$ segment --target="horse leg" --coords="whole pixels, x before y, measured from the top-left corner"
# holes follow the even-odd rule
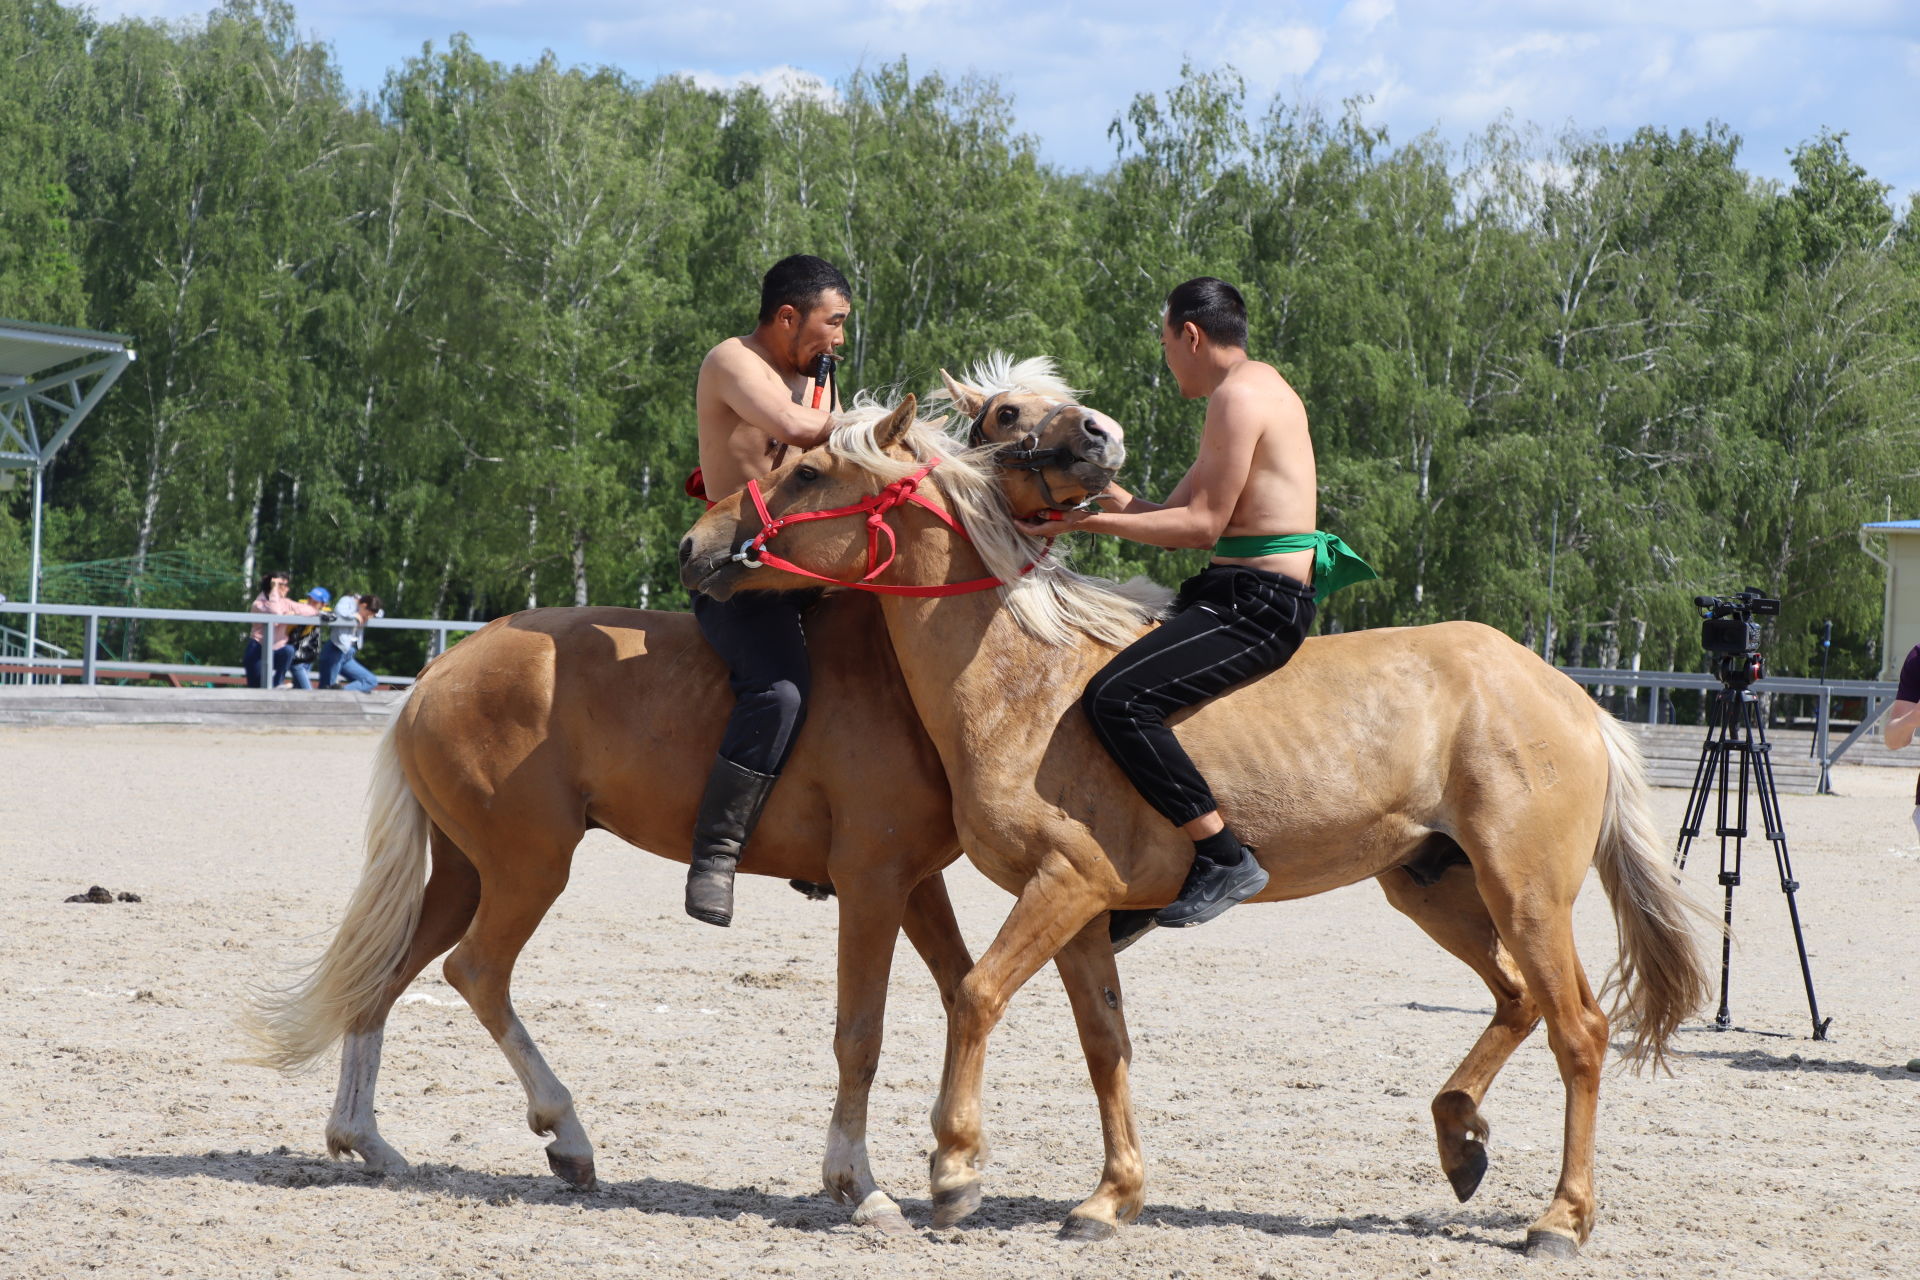
[[[528,1125],[536,1135],[554,1137],[546,1149],[551,1170],[561,1179],[582,1191],[595,1187],[593,1147],[575,1112],[571,1095],[549,1068],[512,1006],[510,996],[511,970],[523,946],[567,883],[570,842],[505,865],[486,885],[476,915],[463,940],[446,960],[443,971],[499,1045],[526,1092]]]
[[[973,1212],[980,1204],[979,1170],[985,1154],[980,1121],[981,1086],[987,1040],[1014,992],[1108,906],[1103,896],[1062,862],[1048,861],[1024,888],[992,944],[961,982],[949,1018],[946,1060],[933,1118],[936,1145],[929,1164],[935,1226],[949,1226]]]
[[[1458,1199],[1464,1203],[1477,1189],[1489,1165],[1485,1146],[1491,1128],[1478,1110],[1495,1076],[1540,1020],[1540,1016],[1481,899],[1470,867],[1455,867],[1434,884],[1424,887],[1398,867],[1377,878],[1390,903],[1478,974],[1495,998],[1493,1018],[1431,1103],[1441,1165]]]
[[[939,872],[920,882],[906,895],[903,914],[894,894],[855,893],[840,896],[839,999],[835,1051],[841,1074],[823,1167],[824,1186],[837,1202],[856,1205],[854,1221],[894,1235],[912,1230],[895,1202],[878,1188],[870,1169],[866,1146],[867,1107],[881,1045],[888,973],[897,931],[903,928],[932,973],[944,1006],[950,1010],[955,990],[972,963]],[[842,876],[843,883],[864,884],[864,878]]]
[[[1061,1238],[1090,1241],[1112,1237],[1120,1223],[1136,1220],[1143,1207],[1144,1162],[1130,1100],[1128,1077],[1131,1052],[1115,958],[1105,915],[1097,916],[1055,956],[1055,965],[1069,997],[1092,1083],[1099,1099],[1105,1157],[1101,1180],[1094,1193],[1070,1213],[1060,1231]]]
[[[834,1045],[839,1077],[822,1170],[824,1186],[836,1203],[855,1205],[853,1221],[892,1235],[911,1231],[898,1206],[875,1182],[868,1161],[866,1134],[869,1097],[880,1054],[890,966],[905,907],[906,892],[872,868],[866,876],[835,875],[839,908],[837,1011]]]
[[[1482,897],[1544,1019],[1566,1092],[1562,1168],[1552,1204],[1528,1229],[1525,1249],[1530,1256],[1573,1257],[1594,1228],[1596,1205],[1592,1182],[1594,1131],[1600,1075],[1608,1042],[1608,1021],[1594,997],[1574,946],[1571,907],[1579,886],[1578,877],[1558,877],[1542,856],[1527,860],[1526,874],[1493,872],[1494,859],[1475,857]],[[1540,850],[1554,847],[1551,838],[1528,842]]]
[[[958,926],[942,874],[937,872],[922,880],[908,895],[903,927],[909,941],[926,965],[936,985],[944,1010],[951,1012],[960,983],[972,966],[973,960]]]
[[[343,1040],[338,1087],[334,1107],[326,1127],[327,1152],[335,1157],[351,1152],[360,1156],[368,1173],[403,1174],[410,1167],[404,1157],[379,1136],[373,1103],[386,1020],[393,1004],[426,965],[457,942],[474,915],[480,896],[480,877],[467,856],[436,826],[431,833],[432,868],[424,894],[421,915],[405,956],[375,1009],[348,1030]]]

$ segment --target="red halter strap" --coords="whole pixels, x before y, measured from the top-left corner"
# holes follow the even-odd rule
[[[998,577],[987,577],[959,583],[925,586],[881,584],[871,581],[892,564],[897,554],[897,538],[885,519],[886,513],[910,503],[928,510],[960,536],[971,542],[969,534],[949,513],[917,492],[918,485],[940,461],[937,457],[912,474],[891,483],[867,500],[841,508],[795,513],[777,518],[771,516],[756,480],[749,480],[745,490],[763,522],[762,531],[744,542],[731,559],[750,568],[766,565],[815,580],[877,593],[918,597],[941,597],[980,591],[1003,585]],[[767,543],[783,529],[803,522],[862,515],[866,517],[869,569],[859,580],[835,579],[804,568],[764,550]],[[885,560],[878,559],[879,540],[884,535],[888,545]]]

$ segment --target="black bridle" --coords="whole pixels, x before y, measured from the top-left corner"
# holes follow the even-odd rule
[[[1069,408],[1082,408],[1073,402],[1066,401],[1049,410],[1019,444],[1002,444],[994,454],[994,462],[1003,468],[1030,472],[1040,487],[1049,507],[1054,510],[1064,510],[1067,506],[1057,500],[1044,473],[1049,466],[1070,466],[1083,460],[1064,446],[1039,448],[1039,440],[1056,415]],[[968,437],[969,447],[980,447],[989,443],[985,433],[986,418],[999,392],[988,399],[972,422]]]
[[[1039,439],[1055,416],[1067,408],[1081,407],[1068,400],[1052,408],[1019,444],[1003,444],[994,455],[995,463],[1006,468],[1037,473],[1050,466],[1068,465],[1081,460],[1065,446],[1043,449],[1038,447]],[[996,396],[989,398],[971,424],[968,440],[970,447],[979,447],[988,443],[985,432],[985,423]]]

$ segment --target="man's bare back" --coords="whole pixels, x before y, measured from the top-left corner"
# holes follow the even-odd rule
[[[788,446],[809,448],[824,439],[839,401],[818,409],[808,407],[811,365],[822,354],[829,354],[842,342],[848,304],[843,295],[826,293],[803,317],[789,307],[747,335],[726,339],[711,350],[701,364],[696,393],[700,464],[708,498],[717,501],[745,487],[748,480],[765,476],[779,465]]]
[[[1143,499],[1115,485],[1102,500],[1104,513],[1071,513],[1060,522],[1025,526],[1045,537],[1080,528],[1166,548],[1212,548],[1223,537],[1313,533],[1317,520],[1317,475],[1306,414],[1299,396],[1272,366],[1249,358],[1243,348],[1206,341],[1190,323],[1179,332],[1163,324],[1162,340],[1168,364],[1185,396],[1209,400],[1196,461],[1162,504]],[[1252,557],[1215,556],[1214,563],[1246,565],[1311,583],[1315,553],[1307,550]]]
[[[1272,366],[1249,358],[1231,369],[1209,399],[1203,438],[1219,427],[1235,437],[1243,430],[1254,433],[1245,481],[1220,536],[1271,536],[1314,532],[1317,526],[1317,472],[1306,412],[1298,394]],[[1311,582],[1312,550],[1253,557],[1214,556],[1214,563],[1243,564]]]

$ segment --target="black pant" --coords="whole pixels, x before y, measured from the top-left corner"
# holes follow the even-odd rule
[[[1214,697],[1235,685],[1282,667],[1296,652],[1316,616],[1312,589],[1287,576],[1241,566],[1215,565],[1186,581],[1175,599],[1173,617],[1118,654],[1089,683],[1081,702],[1103,744],[1148,803],[1175,825],[1182,825],[1217,808],[1214,797],[1164,719],[1174,711]]]
[[[735,700],[719,753],[725,760],[762,774],[778,775],[787,760],[804,719],[810,686],[810,664],[801,619],[802,611],[819,596],[814,592],[746,591],[724,602],[696,593],[692,608],[701,632],[727,665]]]

